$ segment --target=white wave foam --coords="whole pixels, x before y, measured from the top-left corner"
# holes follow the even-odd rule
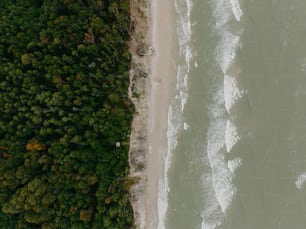
[[[211,223],[209,223],[204,220],[203,220],[201,224],[201,229],[214,229],[221,225],[221,222]]]
[[[306,181],[306,172],[304,173],[303,173],[297,176],[296,179],[295,184],[298,189],[301,189]]]
[[[177,85],[176,83],[177,95],[175,96],[175,100],[179,102],[180,102],[180,109],[181,113],[183,111],[188,98],[187,87],[188,87],[187,80],[189,72],[187,66],[180,66],[180,64],[177,68]]]
[[[208,130],[207,137],[207,153],[212,173],[212,177],[213,185],[215,191],[216,197],[221,208],[223,213],[225,213],[232,201],[237,191],[235,186],[233,184],[233,175],[229,169],[222,150],[225,146],[225,137],[226,125],[227,121],[224,117],[220,116],[224,111],[224,99],[223,90],[222,86],[218,91],[210,108],[210,116],[211,122]],[[214,103],[217,99],[218,103]]]
[[[236,170],[240,167],[242,163],[241,158],[238,157],[232,160],[229,160],[228,163],[228,167],[232,174],[234,175]]]
[[[225,75],[224,78],[224,94],[225,106],[228,113],[230,113],[230,111],[232,107],[236,102],[239,99],[244,95],[244,91],[243,91],[238,88],[236,79],[232,76],[228,75]]]
[[[226,30],[224,30],[221,35],[221,39],[218,46],[216,50],[216,59],[219,64],[222,71],[225,75],[231,65],[236,56],[236,52],[238,47],[240,43],[240,36],[234,34]]]
[[[202,176],[203,191],[203,195],[205,204],[205,208],[201,213],[202,220],[201,227],[203,229],[215,229],[216,227],[221,225],[224,220],[224,216],[217,199],[216,200],[215,191],[212,182],[212,177],[211,173],[207,173]]]
[[[225,136],[225,140],[226,148],[227,152],[230,152],[232,148],[240,139],[239,135],[238,134],[237,129],[233,122],[229,120],[228,120],[226,124]]]
[[[226,164],[224,163],[223,158],[217,158],[218,162],[215,164],[222,167],[219,169],[212,169],[216,171],[213,172],[214,182],[214,186],[216,194],[217,199],[219,203],[223,213],[226,213],[227,209],[228,209],[237,191],[235,186],[232,183],[233,178],[232,175],[228,169],[229,168],[225,168]]]
[[[177,136],[179,131],[181,127],[188,128],[188,124],[183,122],[183,113],[184,107],[187,101],[187,83],[185,79],[187,78],[188,74],[187,72],[178,70],[177,75],[177,86],[178,92],[174,99],[170,105],[168,115],[168,129],[167,134],[168,148],[166,153],[164,157],[164,172],[163,177],[161,177],[159,181],[158,202],[158,214],[159,220],[158,225],[158,229],[164,229],[165,225],[166,213],[168,209],[168,194],[170,191],[168,179],[168,171],[170,167],[172,162],[173,154],[177,146]],[[180,69],[180,66],[177,68]]]
[[[208,138],[208,142],[207,151],[210,164],[212,172],[213,181],[213,185],[216,195],[216,197],[224,214],[232,202],[232,200],[236,193],[236,189],[232,182],[233,180],[233,176],[231,172],[228,167],[223,154],[220,152],[224,145],[224,140],[222,141],[220,136],[217,135],[225,133],[219,129],[223,125],[224,125],[223,121],[218,121],[213,123],[209,131],[211,135]],[[215,133],[211,133],[215,131]]]
[[[178,95],[181,99],[181,109],[183,110],[186,103],[188,95],[187,92],[188,85],[187,84],[188,75],[190,70],[190,65],[193,54],[192,50],[190,46],[191,36],[192,35],[191,30],[191,23],[190,16],[192,8],[192,4],[191,0],[174,0],[175,6],[178,17],[177,24],[177,31],[179,43],[179,48],[180,56],[185,58],[185,63],[179,66],[178,65],[177,83],[177,87]]]
[[[237,190],[233,182],[235,170],[241,165],[241,158],[235,158],[234,160],[226,161],[224,153],[231,151],[233,146],[239,141],[238,131],[233,122],[225,118],[226,111],[229,112],[234,103],[244,94],[238,87],[237,83],[233,77],[229,78],[228,71],[231,67],[236,57],[237,50],[240,44],[240,34],[235,34],[231,32],[228,23],[235,18],[238,22],[242,15],[238,0],[211,0],[213,16],[215,21],[214,29],[220,39],[215,51],[214,56],[217,63],[225,76],[223,80],[223,85],[217,90],[211,90],[215,93],[208,112],[210,121],[206,139],[207,141],[207,154],[211,171],[211,181],[213,189],[213,196],[208,204],[202,212],[202,229],[215,229],[220,227],[224,221],[226,213],[237,192]],[[213,87],[219,86],[215,84]]]
[[[160,179],[159,182],[158,199],[158,214],[159,220],[158,225],[158,229],[164,229],[165,227],[165,218],[168,207],[168,192],[166,182],[164,179]]]
[[[183,125],[184,130],[187,130],[191,127],[187,124],[189,123],[184,122]]]
[[[176,109],[178,109],[175,105],[174,100],[170,106],[169,108],[168,117],[168,129],[167,133],[168,147],[166,154],[165,154],[163,159],[164,163],[164,173],[162,177],[161,176],[159,180],[158,201],[158,214],[159,220],[158,225],[158,229],[164,229],[165,227],[165,220],[166,214],[168,207],[168,194],[170,191],[167,173],[171,165],[173,154],[175,149],[177,145],[177,134],[180,124],[179,120],[177,120],[181,117],[176,116]]]
[[[230,0],[231,5],[232,7],[232,11],[237,21],[240,21],[241,17],[243,14],[242,9],[241,11],[240,5],[238,0]]]
[[[192,51],[190,45],[186,45],[183,54],[184,52],[185,60],[187,65],[188,73],[190,69],[190,63],[193,56]]]
[[[234,15],[236,18],[236,20],[240,20],[241,15],[242,17],[242,12],[240,8],[238,0],[216,0],[212,1],[213,7],[212,5],[213,14],[215,21],[216,26],[215,29],[220,36],[220,41],[218,46],[216,50],[216,59],[220,66],[220,67],[224,74],[226,74],[226,72],[232,63],[236,56],[236,52],[239,44],[240,44],[240,40],[241,30],[238,34],[234,34],[227,25],[230,21]]]
[[[213,2],[212,0],[213,7],[212,5],[213,15],[215,18],[215,24],[217,28],[217,29],[225,25],[230,19],[232,15],[231,12],[231,7],[228,0],[214,0]]]
[[[191,36],[191,29],[190,16],[192,5],[190,0],[175,0],[175,6],[178,17],[177,24],[177,31],[180,49],[179,52],[181,57],[185,57],[185,63],[178,66],[177,71],[177,82],[176,86],[177,90],[177,94],[171,103],[168,114],[168,129],[167,134],[168,148],[164,160],[164,172],[163,177],[161,177],[159,181],[158,202],[158,229],[164,229],[165,227],[166,214],[168,209],[168,196],[170,191],[168,179],[168,171],[171,165],[173,154],[177,145],[177,134],[181,127],[186,128],[186,124],[182,122],[183,118],[183,112],[188,96],[187,92],[188,84],[187,82],[190,69],[190,64],[193,54],[190,46]]]
[[[210,108],[208,111],[209,116],[211,119],[224,118],[225,114],[224,105],[224,90],[221,86],[219,89],[213,90],[215,94],[213,96],[213,100],[211,106],[210,104]]]
[[[190,16],[192,8],[192,2],[189,0],[175,0],[174,2],[178,18],[177,23],[178,24],[177,29],[177,33],[179,37],[179,41],[180,49],[185,45],[189,43],[191,35],[191,25]]]

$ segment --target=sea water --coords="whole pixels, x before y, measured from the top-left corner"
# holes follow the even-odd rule
[[[160,177],[158,206],[159,216],[158,229],[302,229],[306,228],[306,44],[306,0],[173,0],[177,14],[176,26],[179,45],[179,55],[177,59],[177,79],[176,94],[169,108],[168,129],[168,150],[165,154],[164,177]]]

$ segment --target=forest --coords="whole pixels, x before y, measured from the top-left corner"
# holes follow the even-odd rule
[[[109,228],[113,229],[130,228],[133,223],[133,212],[129,200],[129,188],[132,182],[128,177],[128,157],[130,126],[134,108],[127,95],[131,59],[128,49],[130,18],[129,0],[0,0],[0,168],[0,228],[81,229],[93,228],[98,229]]]

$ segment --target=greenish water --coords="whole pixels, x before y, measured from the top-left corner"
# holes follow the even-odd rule
[[[306,228],[306,151],[306,11],[306,1],[300,0],[287,1],[283,0],[269,0],[265,1],[243,0],[239,1],[231,0],[175,0],[178,17],[178,35],[180,42],[180,55],[178,63],[178,93],[171,106],[168,132],[169,150],[166,159],[167,178],[161,178],[161,182],[166,184],[161,189],[159,195],[166,197],[167,203],[159,204],[160,209],[166,209],[165,214],[160,219],[159,229],[191,229],[195,228],[210,229],[302,229]]]

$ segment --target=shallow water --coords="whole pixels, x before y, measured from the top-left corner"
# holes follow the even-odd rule
[[[159,229],[212,229],[216,228],[235,229],[301,229],[306,227],[306,183],[306,98],[306,14],[306,1],[300,0],[287,1],[281,0],[254,1],[250,0],[174,0],[176,5],[179,45],[177,95],[172,102],[169,114],[168,147],[165,163],[166,176],[161,179],[159,198],[159,210],[160,216]]]

